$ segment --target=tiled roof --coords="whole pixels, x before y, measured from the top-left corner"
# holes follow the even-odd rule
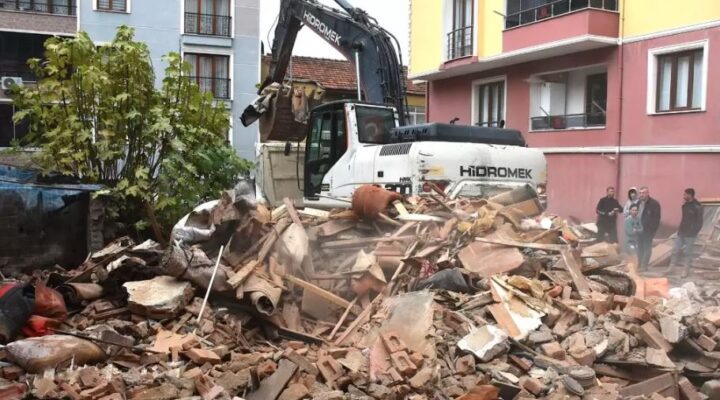
[[[349,61],[301,56],[293,56],[291,64],[292,68],[288,68],[286,79],[292,78],[298,80],[307,80],[316,82],[318,85],[326,89],[333,90],[356,91],[356,73],[352,64]],[[413,84],[411,80],[406,80],[407,93],[412,94],[425,95],[425,84]],[[263,61],[269,63],[271,57],[267,55],[263,57]],[[404,74],[407,78],[407,68],[403,67]]]

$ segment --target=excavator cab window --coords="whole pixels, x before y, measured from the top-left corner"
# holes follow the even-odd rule
[[[344,110],[340,104],[340,108],[330,109],[314,112],[311,117],[312,127],[306,145],[306,151],[304,175],[305,187],[305,196],[311,197],[320,193],[322,188],[322,180],[330,169],[347,150],[347,132],[345,125]]]
[[[356,114],[358,129],[358,138],[361,143],[379,144],[383,144],[387,143],[389,132],[396,127],[395,113],[392,108],[380,107],[356,106]]]

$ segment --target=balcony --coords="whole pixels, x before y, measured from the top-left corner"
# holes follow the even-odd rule
[[[76,16],[76,7],[73,1],[55,1],[49,0],[39,1],[25,0],[27,1],[9,0],[0,0],[0,11],[17,11],[33,13],[62,15],[65,16]]]
[[[520,8],[516,6],[526,4],[524,0],[508,0],[508,12],[505,22],[506,29],[503,33],[503,48],[504,52],[540,46],[561,45],[595,39],[617,39],[619,32],[619,16],[617,12],[618,0],[562,0],[548,1],[542,5],[526,8]],[[515,12],[509,12],[513,9],[520,10]]]
[[[230,79],[226,78],[190,76],[188,78],[196,83],[202,92],[207,92],[212,93],[214,98],[224,100],[230,100]]]
[[[468,26],[451,31],[447,35],[447,60],[452,60],[458,58],[469,56],[473,54],[473,26]]]
[[[201,14],[197,13],[185,12],[185,33],[190,34],[206,35],[210,36],[231,37],[231,16],[225,15]]]
[[[606,122],[606,114],[599,112],[597,113],[583,114],[552,115],[537,117],[530,117],[531,131],[554,130],[567,130],[576,129],[599,128],[604,127]]]

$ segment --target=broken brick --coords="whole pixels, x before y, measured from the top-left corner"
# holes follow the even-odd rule
[[[464,356],[457,359],[455,363],[455,369],[457,374],[463,375],[467,375],[475,373],[475,359],[473,355],[468,354]]]
[[[703,334],[699,336],[696,340],[697,344],[701,346],[704,349],[709,352],[714,351],[717,346],[717,342],[711,338]]]
[[[196,364],[201,365],[207,363],[213,364],[217,364],[221,362],[220,357],[214,352],[209,350],[197,348],[193,348],[183,353],[189,358]]]
[[[396,332],[387,332],[382,335],[382,340],[387,350],[390,354],[401,351],[407,350],[407,346],[405,344],[400,338]]]
[[[317,362],[317,367],[325,380],[328,386],[332,388],[336,387],[336,381],[344,375],[341,365],[334,359],[328,356],[324,356],[319,358]]]
[[[406,351],[399,351],[401,352],[392,353],[390,356],[392,363],[401,375],[410,376],[414,374],[417,368],[410,358]]]
[[[560,360],[564,360],[566,357],[566,353],[565,351],[558,342],[548,342],[550,343],[545,343],[540,346],[543,353],[548,356],[555,359]]]
[[[654,348],[662,350],[666,352],[671,351],[673,347],[664,337],[660,331],[656,328],[654,324],[650,322],[647,322],[641,326],[638,333],[646,344]]]
[[[536,396],[543,392],[545,388],[543,384],[538,379],[530,377],[521,377],[520,380],[520,386],[529,392]]]

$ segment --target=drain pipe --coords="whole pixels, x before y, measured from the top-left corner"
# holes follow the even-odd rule
[[[619,102],[618,119],[616,155],[616,179],[615,187],[619,194],[620,192],[622,161],[621,156],[623,121],[624,93],[624,43],[623,39],[624,35],[625,11],[625,4],[627,0],[621,0],[622,6],[620,15],[619,50],[618,60],[619,68]]]
[[[362,101],[361,85],[360,76],[360,69],[359,48],[355,50],[355,63],[356,69],[357,91],[357,99],[358,101]]]

